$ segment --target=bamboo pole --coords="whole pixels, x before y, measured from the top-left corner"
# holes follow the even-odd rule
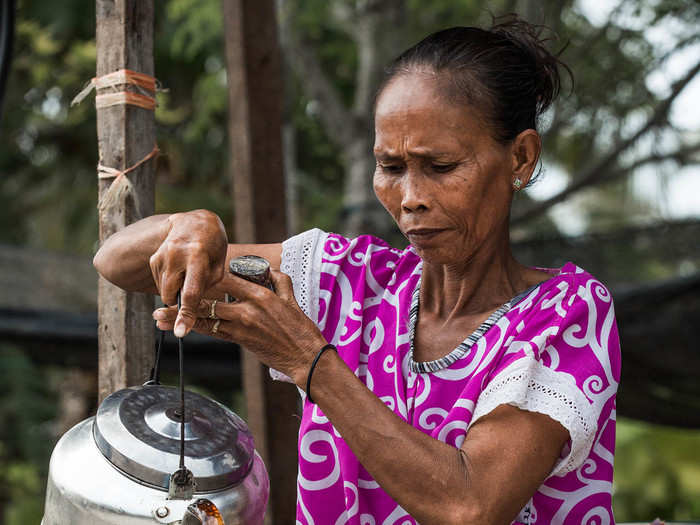
[[[100,401],[115,390],[144,382],[152,357],[154,327],[151,315],[154,305],[153,298],[145,294],[124,292],[101,278],[98,285],[99,355],[98,388]],[[154,12],[152,0],[96,0],[97,77],[122,69],[128,69],[154,76],[153,44],[153,28]],[[97,109],[97,130],[100,165],[123,171],[136,164],[151,152],[155,144],[155,120],[153,111],[130,105],[121,104]],[[154,161],[150,160],[126,175],[131,183],[131,190],[101,210],[99,229],[101,242],[119,229],[154,212]],[[101,179],[99,183],[99,202],[104,205],[104,198],[114,179]]]
[[[274,0],[224,0],[224,10],[229,100],[230,172],[232,177],[235,241],[242,243],[278,243],[287,236],[282,138],[282,111],[283,89]],[[246,399],[249,424],[270,474],[271,494],[268,512],[273,522],[279,524],[292,522],[295,514],[297,461],[296,443],[298,431],[297,394],[293,386],[271,381],[268,373],[255,358],[243,352],[243,383]]]

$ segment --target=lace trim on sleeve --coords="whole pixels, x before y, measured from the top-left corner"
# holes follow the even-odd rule
[[[290,276],[293,284],[295,298],[304,313],[316,323],[318,319],[319,299],[322,251],[328,234],[322,230],[315,228],[297,235],[283,242],[282,249],[281,271]]]
[[[561,424],[570,433],[571,445],[567,454],[556,463],[550,475],[563,475],[578,468],[589,454],[596,432],[597,425],[593,407],[585,396],[578,388],[573,378],[566,373],[553,371],[532,358],[524,357],[500,372],[489,384],[479,397],[469,426],[473,425],[479,418],[487,414],[500,405],[508,404],[524,410],[545,414]]]
[[[303,312],[316,323],[318,319],[322,251],[326,241],[328,234],[320,229],[311,229],[288,239],[282,243],[281,271],[290,276],[293,286],[295,298]],[[273,379],[288,382],[293,381],[284,374],[271,368],[270,375]]]

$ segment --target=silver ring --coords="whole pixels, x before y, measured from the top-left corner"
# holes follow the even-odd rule
[[[212,334],[216,334],[218,331],[221,320],[219,319],[217,319],[213,325],[211,331]]]
[[[211,303],[210,307],[210,311],[208,317],[210,319],[218,319],[217,315],[216,314],[216,307],[217,301],[216,299]]]

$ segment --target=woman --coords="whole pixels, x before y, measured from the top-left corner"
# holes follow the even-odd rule
[[[228,246],[220,219],[206,210],[151,217],[126,228],[106,241],[94,259],[100,274],[125,289],[158,292],[166,304],[174,304],[177,290],[182,289],[182,310],[160,309],[153,314],[161,329],[173,329],[179,337],[192,329],[239,343],[297,384],[305,401],[300,431],[297,523],[439,523],[612,523],[611,493],[616,393],[620,370],[619,346],[611,297],[603,285],[571,262],[558,269],[527,268],[510,255],[508,219],[513,194],[530,182],[541,152],[536,120],[559,92],[558,61],[544,49],[533,28],[517,20],[490,29],[454,28],[431,35],[393,61],[376,100],[374,192],[411,243],[407,250],[396,251],[375,237],[345,238],[313,229],[277,245]],[[224,273],[228,257],[252,253],[271,260],[276,293]],[[211,303],[225,292],[238,299],[234,304]]]

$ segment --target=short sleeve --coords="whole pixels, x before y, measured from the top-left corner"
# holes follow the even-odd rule
[[[597,435],[614,410],[616,394],[620,376],[620,349],[612,299],[607,289],[588,274],[578,274],[568,282],[562,281],[549,296],[531,305],[525,321],[515,319],[516,333],[507,343],[502,358],[491,374],[478,399],[470,425],[501,404],[510,404],[521,409],[545,414],[557,421],[569,431],[570,439],[551,475],[563,475],[578,468],[588,456]]]
[[[282,243],[281,271],[289,276],[292,281],[295,298],[303,312],[316,323],[318,318],[318,311],[322,252],[328,233],[316,228],[301,233],[288,239]],[[275,380],[287,382],[293,382],[290,378],[277,370],[270,368],[269,372],[271,377]]]
[[[323,250],[328,234],[322,230],[315,228],[301,233],[283,242],[282,249],[281,271],[287,274],[292,280],[295,298],[304,313],[316,323],[318,319],[318,312],[321,266]]]

